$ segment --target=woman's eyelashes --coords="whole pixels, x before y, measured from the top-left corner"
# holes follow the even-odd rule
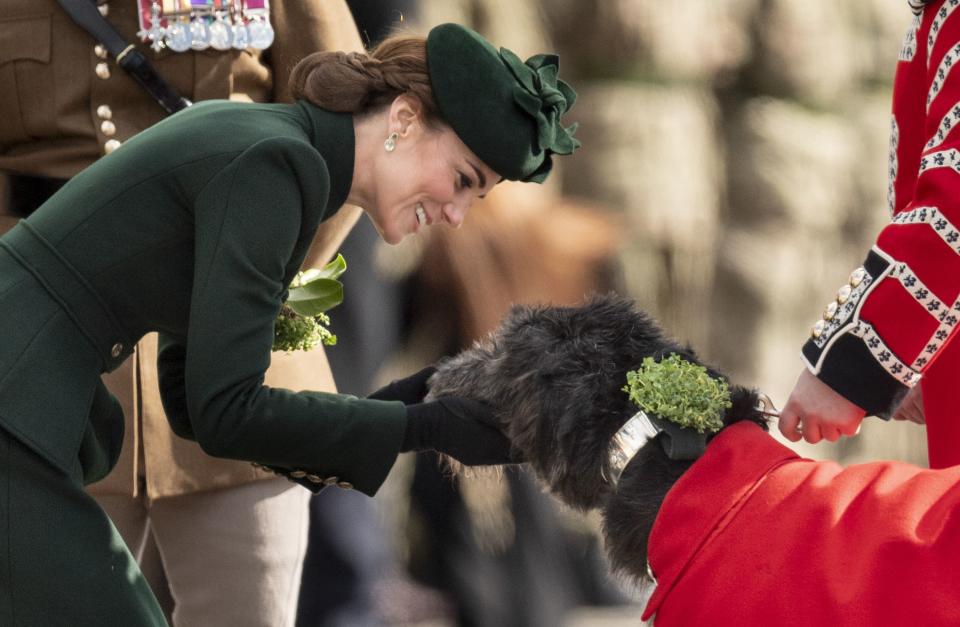
[[[468,176],[463,173],[458,171],[458,176],[459,174],[457,189],[458,191],[471,188],[473,185],[473,181]]]

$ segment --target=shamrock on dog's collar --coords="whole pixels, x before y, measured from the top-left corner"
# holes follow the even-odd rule
[[[692,429],[700,433],[719,431],[723,425],[722,418],[726,409],[732,407],[729,387],[725,381],[711,377],[706,368],[685,360],[677,354],[672,354],[658,362],[649,356],[644,359],[639,370],[627,372],[627,384],[623,389],[641,410],[682,427]]]
[[[603,468],[603,477],[615,486],[623,470],[639,449],[662,431],[669,436],[662,439],[662,445],[668,457],[675,460],[695,460],[705,452],[707,434],[719,431],[723,426],[723,415],[732,405],[729,388],[726,382],[712,377],[704,367],[685,360],[676,353],[659,361],[646,357],[639,370],[627,372],[627,384],[623,389],[640,410],[626,422],[611,439],[608,462],[609,470]]]

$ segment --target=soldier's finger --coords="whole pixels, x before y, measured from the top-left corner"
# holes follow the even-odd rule
[[[826,440],[830,442],[834,442],[839,439],[841,434],[839,429],[836,427],[828,425],[823,425],[820,429],[822,437]]]
[[[821,432],[821,427],[818,421],[812,420],[809,417],[804,419],[802,432],[804,441],[814,445],[823,439],[823,436]]]
[[[802,433],[800,429],[800,415],[793,411],[788,407],[783,410],[780,416],[778,423],[778,427],[782,435],[788,440],[792,442],[798,442],[802,437]]]
[[[852,422],[838,427],[839,433],[845,436],[853,436],[859,434],[861,422]]]

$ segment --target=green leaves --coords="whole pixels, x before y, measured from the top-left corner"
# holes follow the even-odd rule
[[[343,300],[343,284],[336,279],[346,270],[346,262],[342,255],[338,253],[338,257],[320,269],[312,269],[299,273],[291,284],[286,305],[296,313],[302,316],[314,316],[327,311],[340,304]]]
[[[333,280],[337,279],[345,272],[347,267],[345,259],[342,254],[338,254],[336,258],[327,264],[321,269],[309,269],[298,274],[291,284],[291,288],[294,288],[317,279],[328,279]]]
[[[681,426],[694,429],[700,433],[719,431],[723,426],[722,418],[726,409],[732,406],[729,389],[725,381],[712,378],[705,368],[682,359],[679,355],[672,354],[658,362],[650,357],[644,358],[640,370],[627,372],[627,384],[623,389],[640,409]]]
[[[338,339],[329,330],[330,319],[325,312],[343,302],[343,285],[338,279],[346,269],[345,258],[339,253],[335,259],[320,269],[311,269],[298,273],[291,283],[287,300],[276,318],[273,351],[310,350],[321,342],[325,345],[335,345]]]
[[[331,333],[325,325],[330,325],[330,318],[323,313],[310,317],[305,317],[295,313],[285,305],[276,319],[273,350],[292,352],[298,350],[310,350],[321,343],[325,345],[336,345],[337,337]]]

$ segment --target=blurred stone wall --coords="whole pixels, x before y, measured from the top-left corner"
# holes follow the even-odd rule
[[[622,255],[624,288],[670,330],[740,382],[755,385],[783,404],[801,367],[799,349],[824,306],[863,257],[888,216],[886,196],[892,77],[900,46],[912,18],[905,0],[719,0],[667,3],[651,0],[431,0],[423,2],[424,26],[448,20],[465,22],[522,55],[553,48],[561,54],[561,75],[574,85],[580,96],[570,120],[578,120],[584,149],[562,161],[562,192],[601,201],[622,214],[629,233]],[[926,463],[922,428],[868,419],[862,436],[839,444],[800,448],[804,454],[853,461],[884,457]]]
[[[758,386],[783,405],[802,366],[798,351],[824,306],[862,258],[888,217],[886,195],[892,77],[899,49],[911,17],[906,2],[883,0],[722,0],[665,4],[652,0],[540,0],[552,41],[560,52],[564,71],[582,95],[575,111],[585,149],[565,162],[563,191],[599,199],[625,213],[631,232],[622,256],[627,291],[658,316],[669,329],[739,381]],[[925,463],[924,433],[916,425],[886,424],[870,418],[861,437],[836,444],[801,447],[803,454],[853,461],[884,457]]]

